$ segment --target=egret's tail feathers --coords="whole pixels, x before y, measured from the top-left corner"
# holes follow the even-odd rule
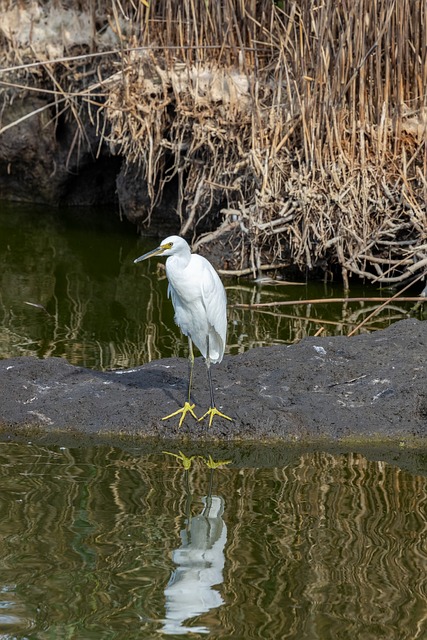
[[[221,362],[223,358],[225,345],[223,341],[219,335],[215,332],[211,332],[209,336],[208,350],[207,355],[211,363],[216,364]]]

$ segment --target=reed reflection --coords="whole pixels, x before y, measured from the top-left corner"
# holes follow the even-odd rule
[[[187,357],[187,340],[182,337],[173,320],[173,311],[167,296],[167,284],[163,265],[147,264],[136,270],[132,259],[153,247],[155,243],[147,239],[138,243],[133,235],[125,233],[119,222],[106,226],[104,210],[97,226],[87,228],[81,220],[59,220],[55,212],[9,205],[0,210],[0,358],[22,356],[65,357],[73,364],[101,370],[129,368],[163,357]],[[226,278],[229,313],[227,354],[236,354],[258,346],[293,343],[322,329],[324,335],[346,334],[376,307],[378,303],[358,302],[307,304],[307,300],[341,297],[343,292],[338,285],[317,283],[291,284],[277,281],[262,284],[244,283]],[[369,329],[384,327],[411,313],[412,304],[394,301],[373,318]],[[352,284],[352,296],[378,296],[378,291],[373,287],[362,288]],[[93,211],[88,211],[85,220],[93,219]]]
[[[424,451],[392,451],[387,461],[358,454],[299,451],[298,447],[279,461],[273,451],[226,449],[236,455],[233,466],[219,472],[214,460],[174,453],[173,465],[165,455],[105,446],[53,447],[7,442],[0,445],[0,636],[54,640],[61,638],[113,638],[117,640],[178,636],[208,633],[218,640],[234,638],[273,640],[380,638],[391,640],[422,640],[427,637],[427,542],[427,458]],[[259,466],[265,452],[273,466]]]

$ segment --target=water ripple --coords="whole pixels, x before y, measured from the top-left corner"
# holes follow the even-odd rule
[[[427,478],[357,454],[300,453],[283,468],[227,468],[213,475],[201,464],[187,473],[161,455],[144,456],[105,446],[70,449],[9,443],[0,445],[0,636],[5,638],[133,640],[170,635],[242,639],[349,640],[415,640],[427,637],[427,541]]]

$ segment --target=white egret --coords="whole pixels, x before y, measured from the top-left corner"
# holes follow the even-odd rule
[[[210,392],[210,408],[199,420],[209,417],[209,427],[215,415],[229,420],[233,419],[218,410],[215,405],[210,367],[210,363],[220,363],[223,357],[225,347],[227,328],[226,305],[226,293],[223,285],[213,266],[204,257],[191,253],[190,247],[184,239],[178,236],[170,236],[161,242],[159,247],[141,256],[133,262],[137,263],[157,255],[167,256],[166,265],[166,273],[169,283],[167,296],[171,298],[175,313],[175,321],[183,333],[188,337],[190,368],[188,391],[188,398],[183,407],[161,419],[165,420],[182,413],[179,423],[180,427],[187,413],[198,419],[193,410],[195,405],[191,403],[191,395],[194,361],[193,342],[200,351],[206,362]]]

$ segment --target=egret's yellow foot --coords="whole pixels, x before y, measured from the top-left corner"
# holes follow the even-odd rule
[[[212,424],[212,422],[215,415],[233,422],[233,419],[230,417],[222,413],[215,407],[210,407],[208,411],[200,418],[197,420],[202,421],[205,417],[209,416],[209,428]]]
[[[162,420],[165,420],[173,417],[181,413],[182,413],[178,426],[181,427],[187,413],[191,413],[191,414],[196,420],[198,419],[193,410],[195,406],[195,404],[191,404],[187,401],[188,402],[185,402],[184,406],[171,414],[168,415],[162,418]]]
[[[163,451],[162,453],[169,455],[174,457],[181,462],[185,470],[188,471],[191,467],[192,461],[197,457],[194,455],[189,457],[185,456],[182,451],[179,451],[179,455],[171,452]]]

